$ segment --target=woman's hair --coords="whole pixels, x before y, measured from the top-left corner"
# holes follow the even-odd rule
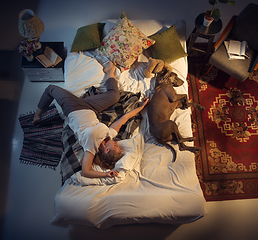
[[[113,150],[111,150],[107,153],[106,154],[103,150],[99,150],[99,152],[95,154],[95,156],[93,162],[101,167],[105,168],[106,169],[113,169],[115,167],[115,163],[122,158],[123,154],[121,153],[117,153]]]

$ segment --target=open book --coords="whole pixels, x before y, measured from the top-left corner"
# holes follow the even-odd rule
[[[229,57],[229,59],[242,59],[249,58],[248,47],[247,42],[245,41],[239,42],[241,41],[234,40],[230,40],[228,41],[224,41],[225,46]]]
[[[36,58],[43,66],[48,67],[52,67],[56,65],[63,60],[62,59],[62,58],[51,49],[52,48],[46,47],[44,53],[45,54],[38,55]]]

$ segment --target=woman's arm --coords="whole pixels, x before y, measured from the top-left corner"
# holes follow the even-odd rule
[[[118,171],[100,172],[96,171],[92,169],[92,165],[94,157],[95,156],[91,153],[87,151],[84,154],[84,156],[82,162],[82,170],[81,175],[85,177],[92,178],[112,177],[116,177],[118,173]],[[145,97],[144,101],[141,106],[129,112],[124,115],[110,126],[118,132],[119,132],[120,129],[122,125],[124,125],[129,119],[133,117],[143,109],[150,99],[146,98]]]
[[[96,171],[91,168],[93,163],[94,155],[91,153],[87,151],[84,154],[84,156],[82,162],[82,170],[81,175],[85,177],[92,178],[97,178],[112,177],[116,177],[118,173],[118,171],[100,172]]]
[[[127,113],[120,118],[109,126],[114,129],[115,129],[118,133],[120,129],[122,125],[123,125],[131,118],[138,114],[145,106],[148,103],[149,99],[150,98],[144,98],[144,103],[143,101],[142,105]]]

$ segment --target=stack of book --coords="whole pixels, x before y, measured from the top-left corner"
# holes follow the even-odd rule
[[[227,51],[229,59],[231,60],[238,59],[242,59],[249,58],[248,47],[247,42],[245,41],[239,42],[241,41],[234,40],[230,40],[228,41],[224,41],[225,47]]]

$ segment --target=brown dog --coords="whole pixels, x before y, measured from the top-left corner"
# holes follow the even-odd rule
[[[186,109],[190,106],[199,107],[202,111],[205,108],[197,104],[187,102],[187,94],[177,94],[173,86],[179,86],[183,84],[183,81],[174,73],[170,74],[170,78],[164,76],[167,74],[161,72],[159,76],[159,72],[156,77],[155,92],[148,105],[148,109],[147,109],[150,127],[150,131],[153,136],[157,142],[169,147],[174,151],[176,160],[176,152],[172,146],[167,143],[173,140],[178,142],[180,150],[187,150],[195,152],[201,149],[197,147],[188,146],[183,143],[186,141],[193,141],[194,137],[183,138],[180,134],[177,126],[175,122],[169,119],[176,108]]]

